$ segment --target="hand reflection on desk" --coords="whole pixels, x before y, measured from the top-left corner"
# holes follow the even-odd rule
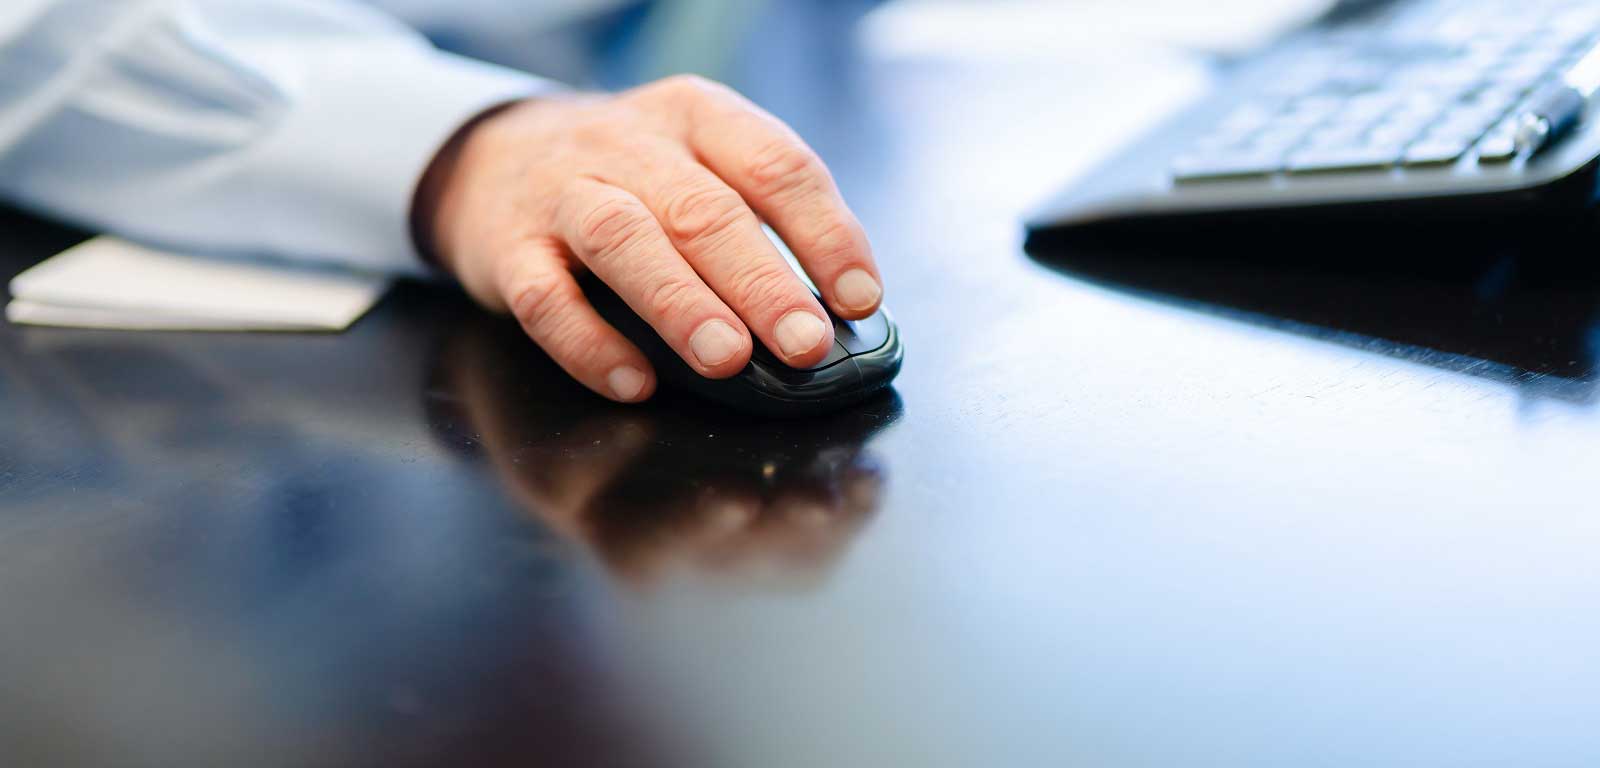
[[[868,438],[899,417],[899,398],[889,394],[842,413],[799,421],[766,421],[715,411],[712,407],[665,396],[649,406],[620,406],[600,401],[568,382],[548,360],[527,353],[524,343],[499,324],[469,322],[446,344],[428,396],[432,429],[446,443],[487,460],[513,500],[547,526],[592,551],[610,572],[629,584],[642,587],[687,571],[771,586],[801,586],[823,575],[877,508],[888,476],[882,466],[863,446]]]

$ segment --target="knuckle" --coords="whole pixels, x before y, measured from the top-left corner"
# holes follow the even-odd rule
[[[857,228],[851,222],[835,217],[827,221],[811,239],[809,243],[809,256],[824,261],[831,261],[851,259],[858,255],[859,243]]]
[[[563,356],[568,364],[584,367],[599,357],[607,341],[596,328],[582,321],[578,316],[568,314],[553,319],[549,345],[555,348],[551,354]]]
[[[724,87],[708,78],[693,74],[680,74],[667,77],[658,83],[663,91],[671,96],[681,98],[701,98],[712,94]]]
[[[758,311],[770,308],[785,308],[793,304],[794,280],[785,270],[781,271],[770,264],[754,261],[745,265],[731,277],[732,291],[746,311]]]
[[[807,147],[792,140],[781,140],[773,142],[752,156],[748,170],[748,175],[761,195],[770,196],[816,189],[823,174],[820,159]]]
[[[557,315],[565,297],[564,283],[556,277],[547,275],[526,280],[517,287],[512,294],[508,303],[514,317],[527,329],[531,332],[548,328]]]
[[[584,368],[601,353],[608,341],[599,329],[585,323],[579,314],[563,310],[571,306],[569,290],[563,282],[548,277],[526,283],[516,291],[511,302],[513,314],[529,334],[553,357],[570,366]]]
[[[689,285],[678,279],[655,280],[645,296],[644,305],[647,311],[652,317],[662,321],[673,321],[687,316],[694,299],[694,292]]]
[[[619,141],[618,131],[614,120],[589,119],[576,121],[567,128],[567,137],[575,145],[584,149],[609,148],[615,146]]]
[[[710,184],[696,184],[688,187],[671,196],[664,210],[668,232],[675,241],[683,243],[701,243],[722,237],[753,216],[739,196],[730,190]]]
[[[578,235],[587,250],[601,257],[611,256],[627,249],[629,245],[644,235],[649,219],[636,203],[622,199],[612,198],[592,205],[578,220]]]

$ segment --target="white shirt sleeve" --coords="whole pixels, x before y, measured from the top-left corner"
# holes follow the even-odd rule
[[[322,261],[391,272],[423,272],[409,233],[409,211],[416,184],[437,150],[465,122],[489,107],[551,87],[531,76],[440,52],[392,18],[347,0],[0,0],[0,198],[95,229],[186,250]]]

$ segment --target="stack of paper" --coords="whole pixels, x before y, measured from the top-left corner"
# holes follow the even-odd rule
[[[21,273],[8,286],[13,299],[6,308],[6,318],[14,323],[108,329],[155,330],[343,331],[377,302],[389,284],[386,277],[293,266],[187,256],[155,250],[110,237],[99,237],[80,244]]]

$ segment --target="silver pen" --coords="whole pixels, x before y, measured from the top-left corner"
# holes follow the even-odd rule
[[[1518,154],[1532,154],[1556,139],[1575,126],[1600,88],[1600,46],[1596,46],[1556,81],[1540,90],[1533,98],[1528,109],[1519,118],[1515,140]]]

